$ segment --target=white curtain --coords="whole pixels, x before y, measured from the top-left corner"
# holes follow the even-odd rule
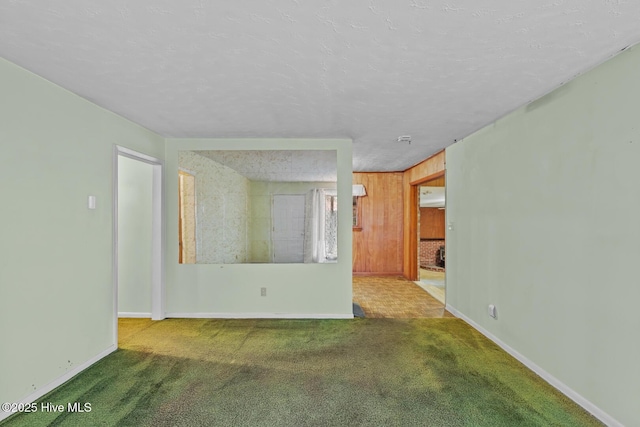
[[[306,196],[304,258],[304,263],[321,263],[326,262],[325,233],[325,189],[311,189]]]

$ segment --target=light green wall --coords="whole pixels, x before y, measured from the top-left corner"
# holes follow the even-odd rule
[[[250,245],[250,262],[272,262],[272,250],[271,233],[272,215],[271,202],[273,194],[301,194],[305,195],[310,190],[316,188],[323,188],[336,189],[336,183],[324,182],[263,182],[251,181],[250,186],[250,197],[251,217],[249,233]]]
[[[283,316],[292,315],[347,317],[352,315],[351,262],[351,173],[352,163],[351,140],[279,139],[167,139],[166,144],[166,201],[167,223],[166,279],[167,311],[170,315],[248,315],[252,316],[267,315]],[[178,264],[177,229],[177,175],[179,150],[210,150],[214,149],[227,150],[281,150],[294,149],[301,150],[326,149],[337,150],[338,166],[338,188],[339,206],[345,207],[339,210],[339,262],[331,264]],[[267,287],[267,297],[260,297],[260,287]]]
[[[454,227],[447,232],[447,303],[624,425],[640,425],[640,370],[637,365],[640,358],[640,291],[638,267],[640,263],[640,93],[640,48],[635,47],[540,99],[514,112],[447,149],[447,219]],[[497,305],[498,319],[492,319],[486,314],[489,303]]]
[[[4,60],[0,59],[0,228],[0,333],[2,340],[0,347],[0,402],[17,402],[114,345],[114,318],[112,268],[112,165],[114,143],[160,158],[164,156],[162,138],[142,128]],[[87,195],[97,195],[97,210],[87,210]]]
[[[246,178],[230,168],[191,151],[179,151],[179,166],[194,174],[195,178],[196,204],[196,264],[225,264],[242,263],[247,261],[249,250],[249,244],[247,234],[249,218],[249,203],[250,181]]]
[[[122,156],[118,156],[118,312],[147,314],[151,314],[151,280],[152,262],[151,258],[152,238],[152,199],[153,165]]]

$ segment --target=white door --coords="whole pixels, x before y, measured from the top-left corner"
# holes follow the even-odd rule
[[[272,237],[273,259],[273,263],[301,263],[305,260],[303,254],[304,250],[305,208],[305,195],[273,195],[272,204]]]

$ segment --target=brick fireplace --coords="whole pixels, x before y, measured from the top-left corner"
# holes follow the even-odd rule
[[[445,240],[427,239],[421,239],[419,243],[419,263],[421,268],[431,268],[436,267],[441,270],[441,264],[439,260],[439,253],[440,247],[445,245]]]

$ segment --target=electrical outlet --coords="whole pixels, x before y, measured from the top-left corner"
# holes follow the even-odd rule
[[[497,314],[496,308],[494,304],[489,304],[488,309],[488,313],[490,317],[496,318]]]
[[[261,296],[263,297],[267,296],[267,288],[265,287],[261,287]]]

